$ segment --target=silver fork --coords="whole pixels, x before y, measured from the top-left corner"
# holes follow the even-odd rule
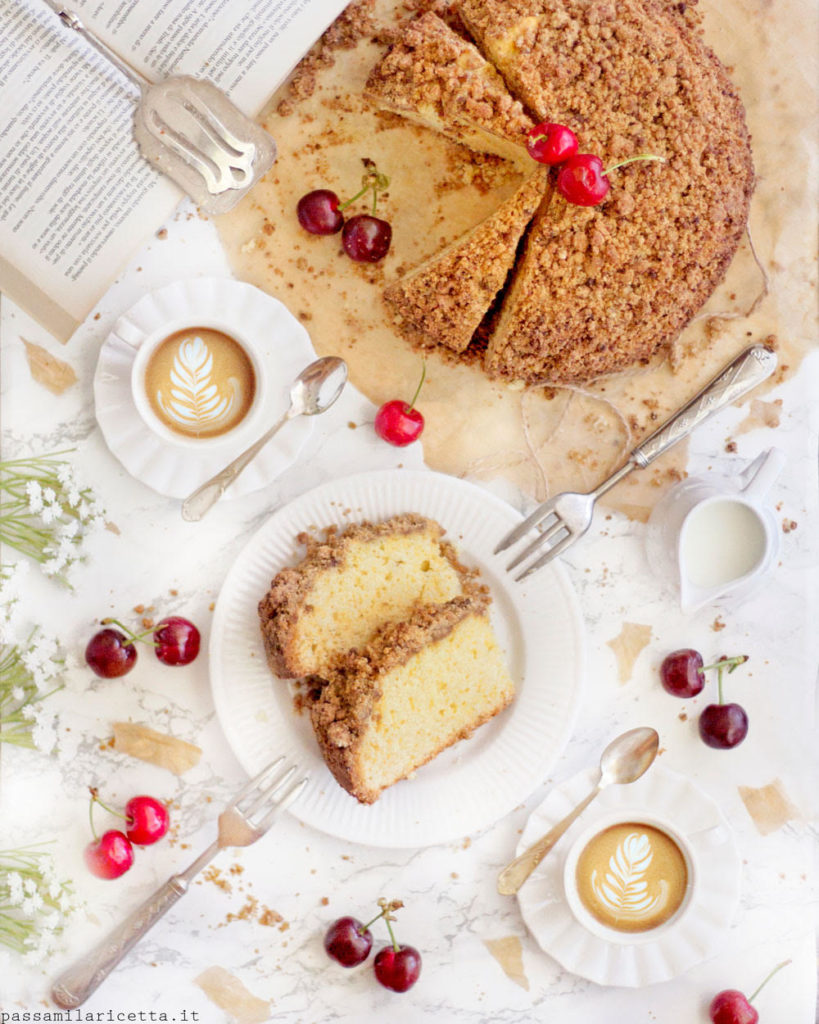
[[[222,848],[248,846],[265,834],[281,811],[295,800],[307,784],[307,777],[294,782],[298,770],[296,766],[284,766],[284,758],[280,757],[269,765],[245,786],[220,815],[218,821],[218,837],[187,869],[172,877],[90,952],[61,974],[53,984],[51,995],[57,1005],[64,1009],[74,1009],[83,1003],[149,930],[188,889],[191,881],[213,858]]]
[[[644,468],[672,446],[689,435],[692,430],[712,415],[738,399],[773,373],[777,363],[776,355],[764,346],[756,345],[746,349],[730,363],[695,396],[629,454],[627,462],[589,493],[562,492],[542,504],[499,543],[495,550],[497,554],[513,546],[535,528],[545,527],[507,566],[508,571],[515,569],[541,550],[547,549],[531,562],[515,580],[522,580],[561,554],[589,529],[596,501],[636,468]]]

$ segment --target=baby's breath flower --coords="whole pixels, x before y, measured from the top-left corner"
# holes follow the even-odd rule
[[[57,948],[57,939],[63,928],[64,918],[74,910],[73,894],[68,883],[55,881],[52,862],[46,851],[35,846],[0,851],[0,943],[32,963],[40,962]]]
[[[90,489],[79,487],[75,481],[70,465],[59,457],[66,452],[56,452],[51,455],[4,461],[0,461],[0,542],[40,563],[45,574],[67,582],[71,568],[82,556],[81,547],[85,535],[98,527],[103,520],[103,511]]]
[[[9,642],[0,642],[0,743],[7,742],[47,752],[53,751],[57,738],[56,723],[52,713],[43,708],[42,703],[49,695],[62,686],[58,679],[64,664],[54,640],[41,634],[35,628],[22,646]]]

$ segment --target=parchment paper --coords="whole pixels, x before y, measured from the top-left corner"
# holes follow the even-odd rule
[[[427,377],[418,406],[425,416],[424,456],[431,469],[479,479],[502,475],[537,500],[562,489],[590,489],[617,466],[631,446],[692,395],[745,345],[767,340],[776,347],[780,363],[773,384],[793,373],[816,338],[817,138],[816,8],[805,0],[705,0],[706,40],[729,68],[746,104],[758,181],[751,212],[750,229],[723,283],[669,353],[651,364],[574,390],[513,389],[487,379],[478,367],[448,363],[435,355],[427,357]],[[411,399],[421,372],[421,356],[396,334],[380,295],[385,284],[441,248],[496,208],[522,180],[515,170],[493,158],[476,158],[437,134],[372,110],[360,95],[368,72],[385,48],[367,38],[353,50],[336,52],[334,65],[321,69],[316,90],[286,117],[276,112],[285,91],[274,97],[262,121],[279,143],[278,164],[244,202],[216,222],[236,275],[279,297],[304,323],[319,354],[339,354],[349,362],[352,382],[377,404],[392,398]],[[393,224],[393,249],[379,265],[355,264],[342,252],[339,236],[309,236],[297,223],[294,206],[304,192],[326,186],[346,199],[358,190],[365,158],[373,159],[392,181],[378,212]],[[681,446],[613,491],[608,503],[642,520],[669,484],[684,474],[685,446]],[[409,13],[393,0],[377,0],[376,21],[388,26]]]

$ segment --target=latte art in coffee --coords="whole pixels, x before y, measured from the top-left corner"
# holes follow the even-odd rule
[[[145,371],[145,388],[153,413],[171,430],[187,437],[202,438],[218,436],[235,427],[248,412],[255,394],[255,376],[252,364],[246,352],[234,339],[215,329],[193,328],[180,331],[166,339],[151,356]]]
[[[624,823],[607,828],[590,840],[578,859],[576,874],[578,893],[587,910],[603,924],[620,931],[637,932],[652,929],[670,918],[682,904],[687,888],[687,870],[685,858],[679,847],[668,834],[652,826],[634,823]]]

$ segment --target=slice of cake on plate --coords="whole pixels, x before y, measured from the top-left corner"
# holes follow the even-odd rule
[[[418,605],[444,603],[461,593],[473,574],[459,563],[453,547],[443,539],[443,529],[434,521],[415,514],[403,514],[377,524],[354,524],[339,533],[331,529],[323,540],[304,534],[298,540],[307,546],[307,554],[297,566],[283,569],[273,580],[258,609],[263,640],[271,671],[283,678],[301,677],[322,671],[336,656],[368,642],[381,625],[407,618]]]
[[[511,96],[495,68],[485,60],[476,47],[460,36],[433,12],[427,12],[406,25],[399,39],[372,71],[366,83],[365,94],[377,105],[439,132],[477,151],[491,153],[513,160],[529,160],[525,151],[526,134],[533,124],[518,100]]]
[[[309,701],[311,719],[324,759],[339,784],[362,803],[373,803],[385,788],[406,777],[502,711],[513,700],[514,688],[488,618],[489,594],[473,585],[468,592],[442,605],[421,607],[406,621],[383,627],[367,645],[340,658],[320,680]]]
[[[541,202],[547,181],[545,171],[537,171],[492,214],[470,231],[385,290],[384,297],[394,312],[400,331],[418,347],[443,346],[456,352],[464,351],[515,263],[518,243]]]

